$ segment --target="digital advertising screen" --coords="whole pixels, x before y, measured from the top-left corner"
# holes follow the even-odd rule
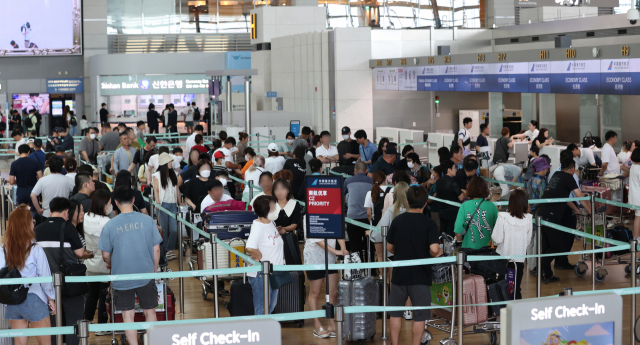
[[[33,93],[29,94],[12,94],[12,105],[14,109],[16,109],[22,113],[23,108],[28,112],[32,109],[36,109],[39,113],[44,115],[49,113],[49,104],[50,106],[49,94],[41,93]]]
[[[57,117],[62,116],[63,114],[63,102],[60,100],[56,100],[52,101],[52,116]]]
[[[520,331],[520,345],[548,344],[569,345],[609,345],[614,344],[614,322],[605,322],[599,323],[576,325],[561,327],[546,328],[529,330]]]
[[[4,14],[0,24],[0,56],[14,56],[18,55],[33,56],[62,55],[82,55],[82,37],[81,33],[82,21],[81,15],[82,11],[81,0],[21,0],[19,1],[0,1],[0,13]]]

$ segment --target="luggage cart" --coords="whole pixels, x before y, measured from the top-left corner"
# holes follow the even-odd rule
[[[607,206],[604,205],[597,209],[595,215],[582,214],[578,214],[578,230],[582,229],[585,234],[587,233],[587,226],[591,226],[591,217],[595,217],[596,229],[591,229],[592,235],[597,235],[597,223],[600,221],[602,225],[602,232],[599,236],[606,237],[607,225]],[[588,269],[587,261],[591,261],[593,265],[596,265],[598,260],[595,253],[591,254],[581,254],[581,260],[576,263],[574,267],[574,272],[576,276],[581,277],[585,276]],[[600,266],[595,269],[596,275],[595,280],[598,282],[603,282],[608,274],[608,270],[604,267],[606,260],[606,253],[603,252],[600,261]],[[605,243],[600,241],[591,240],[591,247],[594,249],[598,247],[600,248],[604,247]],[[583,250],[587,250],[587,238],[583,235],[582,242]],[[622,261],[620,256],[615,256],[617,257],[608,260],[610,261],[615,259],[619,263],[627,263]]]
[[[496,316],[490,317],[487,321],[472,325],[455,326],[456,314],[456,303],[461,303],[455,299],[457,286],[456,287],[457,268],[454,263],[449,266],[443,267],[438,271],[440,274],[440,279],[434,280],[433,284],[451,283],[451,293],[447,295],[443,294],[444,302],[450,306],[437,309],[432,309],[432,314],[431,319],[427,320],[422,338],[421,345],[430,345],[433,336],[428,329],[430,327],[449,334],[449,338],[442,339],[439,344],[457,344],[453,337],[461,331],[465,334],[469,334],[488,333],[490,345],[496,345],[498,342],[498,334],[500,331],[500,324]],[[442,270],[450,271],[448,273],[444,272],[440,272]],[[432,305],[441,305],[435,304],[432,301]]]

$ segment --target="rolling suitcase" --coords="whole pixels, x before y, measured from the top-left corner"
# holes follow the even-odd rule
[[[205,230],[209,232],[215,232],[220,239],[226,239],[237,238],[248,239],[252,222],[257,219],[257,215],[252,211],[223,211],[221,212],[204,213],[203,218],[205,226]]]
[[[303,312],[305,303],[306,292],[304,274],[302,271],[295,271],[290,273],[293,279],[293,282],[280,287],[275,308],[273,314],[292,313]],[[304,325],[304,319],[300,320],[293,320],[289,322],[295,322],[297,327],[300,328]]]
[[[487,289],[484,278],[482,276],[470,274],[465,274],[463,277],[463,298],[462,305],[469,305],[487,303]],[[488,306],[465,306],[463,310],[464,325],[475,325],[488,320]]]
[[[488,295],[489,302],[499,302],[506,301],[510,300],[509,285],[508,281],[505,279],[492,284],[487,285]],[[500,315],[500,309],[506,307],[506,303],[502,305],[492,305],[491,310],[493,315],[498,316]]]
[[[244,262],[242,258],[229,251],[220,244],[216,244],[217,253],[216,260],[218,269],[240,267],[244,267]],[[198,250],[197,259],[198,257],[198,270],[206,270],[213,269],[212,256],[212,248],[211,243],[206,242],[201,245],[202,250]],[[242,253],[245,253],[245,242],[243,239],[236,238],[232,239],[228,239],[223,241]],[[218,278],[226,278],[241,277],[243,274],[225,274],[223,275],[219,275]],[[206,276],[207,281],[213,279],[213,276]]]
[[[283,247],[284,254],[285,264],[290,265],[302,265],[301,253],[297,235],[292,232],[288,232],[281,236],[283,243],[284,249]]]
[[[378,285],[372,276],[353,280],[341,280],[338,285],[338,305],[347,306],[373,306],[379,303],[378,293],[379,289]],[[376,313],[353,313],[344,315],[343,338],[347,341],[368,340],[373,338],[376,333]]]
[[[0,319],[0,329],[4,330],[9,329],[11,329],[10,321],[4,318],[4,313],[6,306],[7,305],[0,304],[0,316],[2,316]],[[14,339],[9,337],[2,337],[4,338],[0,338],[0,345],[13,345],[14,343]]]

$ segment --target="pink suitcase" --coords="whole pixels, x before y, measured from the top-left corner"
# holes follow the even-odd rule
[[[610,188],[606,187],[594,186],[588,186],[582,185],[582,192],[589,195],[596,192],[596,197],[607,200],[612,200],[612,194]],[[606,214],[610,215],[615,214],[620,212],[620,208],[612,205],[607,205]],[[595,208],[596,210],[606,204],[599,202],[595,202]]]
[[[465,274],[463,277],[463,299],[462,304],[465,305],[463,309],[464,325],[473,325],[488,321],[487,320],[489,315],[488,306],[466,306],[472,304],[478,304],[487,303],[487,289],[485,281],[483,277],[479,275]]]

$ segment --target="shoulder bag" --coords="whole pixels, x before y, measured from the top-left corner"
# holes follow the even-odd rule
[[[290,273],[291,272],[283,271],[274,271],[271,268],[272,272],[269,278],[270,288],[273,290],[279,289],[281,287],[293,282],[293,278]]]
[[[79,283],[68,283],[63,279],[68,276],[85,276],[87,268],[84,264],[77,263],[73,264],[65,264],[63,252],[64,248],[64,235],[67,222],[63,222],[60,231],[59,265],[63,277],[62,296],[65,297],[75,297],[83,295],[89,292],[89,287],[87,282]]]

